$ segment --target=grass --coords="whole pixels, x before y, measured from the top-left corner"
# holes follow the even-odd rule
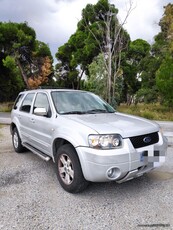
[[[13,102],[3,102],[5,103],[0,103],[0,112],[11,112],[12,106],[13,106]]]
[[[173,121],[173,108],[169,108],[159,104],[140,104],[127,106],[126,104],[121,104],[118,108],[117,106],[117,111],[134,115],[140,116],[148,119],[162,121]]]

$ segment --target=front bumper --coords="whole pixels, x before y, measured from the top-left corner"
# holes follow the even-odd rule
[[[86,147],[77,147],[76,150],[78,154],[85,179],[89,181],[96,182],[116,181],[120,183],[124,182],[133,178],[138,177],[150,171],[154,168],[160,165],[164,162],[166,154],[167,146],[167,139],[159,133],[159,142],[153,145],[136,149],[135,150],[130,140],[127,138],[123,140],[123,147],[119,149],[104,150],[100,150]]]

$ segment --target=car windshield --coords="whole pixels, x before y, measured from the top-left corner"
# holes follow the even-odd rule
[[[92,93],[80,91],[54,91],[50,94],[52,94],[52,98],[56,109],[59,114],[86,114],[105,113],[114,113],[115,111],[112,107],[98,96]]]

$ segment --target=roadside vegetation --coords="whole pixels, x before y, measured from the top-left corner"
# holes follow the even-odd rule
[[[139,104],[135,105],[133,104],[129,106],[125,104],[121,104],[121,105],[117,107],[117,111],[134,115],[143,117],[148,119],[162,121],[173,121],[173,108],[169,108],[163,105],[157,104]]]
[[[5,103],[0,103],[0,112],[11,112],[12,106],[13,106],[13,102],[3,102]]]

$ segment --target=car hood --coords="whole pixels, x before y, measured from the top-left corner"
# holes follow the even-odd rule
[[[77,115],[66,115],[66,119],[68,116],[68,119],[75,121],[78,123],[82,124],[96,131],[97,133],[102,134],[111,134],[116,133],[120,134],[123,138],[141,135],[155,132],[159,130],[159,125],[156,123],[146,119],[139,117],[120,113],[116,112],[116,113],[97,114]]]

